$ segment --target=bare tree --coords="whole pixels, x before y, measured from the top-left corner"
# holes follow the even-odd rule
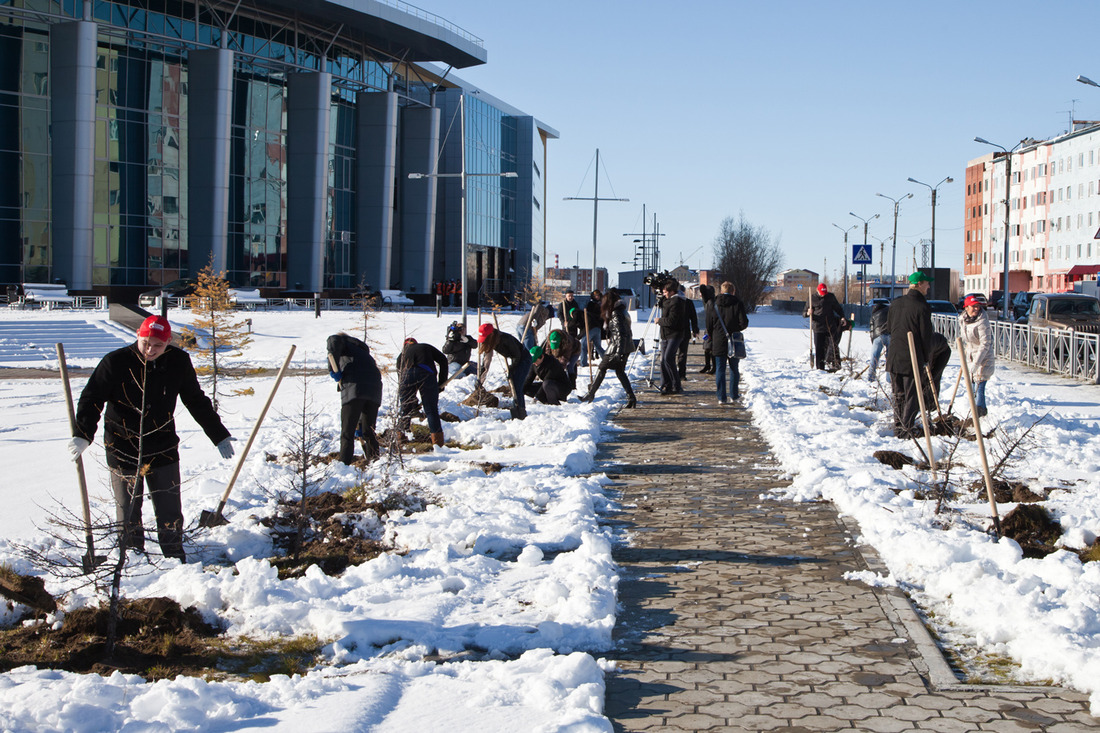
[[[737,219],[729,217],[722,221],[720,232],[715,241],[715,259],[716,265],[724,280],[731,282],[735,286],[737,295],[744,303],[747,310],[754,311],[761,301],[766,287],[777,275],[782,265],[783,256],[777,242],[773,242],[771,233],[762,226],[755,226],[746,220],[744,213],[740,212]]]

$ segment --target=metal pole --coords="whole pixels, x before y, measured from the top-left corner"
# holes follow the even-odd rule
[[[937,189],[933,188],[931,193],[932,211],[932,226],[930,252],[930,263],[933,280],[933,287],[935,287],[935,265],[936,261],[935,254],[935,226]],[[950,297],[948,293],[945,298]]]
[[[1005,321],[1011,322],[1010,315],[1009,290],[1008,286],[1009,280],[1009,255],[1010,211],[1011,169],[1011,152],[1006,150],[1006,175],[1004,253],[1002,292],[1003,317]]]
[[[862,268],[861,295],[861,306],[866,305],[865,297],[866,277],[866,264],[864,264]],[[869,222],[865,221],[864,224],[864,247],[867,248],[868,244],[868,226]]]
[[[895,201],[894,206],[894,223],[892,247],[892,263],[891,272],[890,295],[891,302],[894,298],[894,292],[896,281],[896,249],[897,225],[899,202]]]
[[[593,223],[593,261],[591,274],[592,290],[596,288],[596,278],[597,264],[596,260],[597,250],[597,229],[598,211],[599,195],[598,191],[599,173],[599,150],[597,147],[595,162],[595,182],[593,202],[594,206]]]
[[[465,90],[459,96],[460,136],[460,238],[460,265],[461,313],[463,329],[466,332],[467,320],[468,285],[467,264],[466,203],[466,183],[465,136],[465,123],[464,106]]]

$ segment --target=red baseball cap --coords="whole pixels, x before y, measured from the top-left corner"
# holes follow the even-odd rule
[[[966,296],[964,303],[964,307],[969,307],[974,305],[981,306],[981,301],[977,298],[973,296]]]
[[[151,337],[166,342],[171,342],[171,328],[170,324],[166,318],[159,316],[148,316],[142,323],[137,332],[137,337],[147,338]]]
[[[478,337],[477,339],[479,343],[483,343],[494,331],[493,325],[489,323],[483,323],[478,330]]]

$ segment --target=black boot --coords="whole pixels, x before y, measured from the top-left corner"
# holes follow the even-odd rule
[[[594,397],[594,394],[591,390],[584,395],[579,398],[579,402],[584,403],[589,403],[593,401]]]
[[[635,395],[633,393],[629,394],[628,399],[624,406],[624,409],[630,409],[635,407],[637,403]]]

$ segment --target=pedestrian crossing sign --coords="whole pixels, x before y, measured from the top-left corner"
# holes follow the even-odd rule
[[[853,245],[852,265],[868,265],[872,264],[871,247],[867,245]]]

